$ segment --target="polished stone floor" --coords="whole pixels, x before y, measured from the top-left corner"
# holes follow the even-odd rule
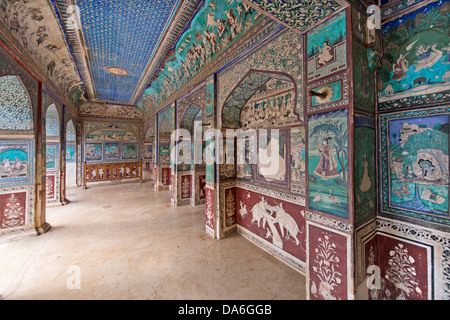
[[[206,235],[204,228],[205,221],[204,206],[193,207],[185,206],[175,208],[170,205],[169,191],[153,192],[151,182],[123,182],[99,186],[93,186],[86,190],[80,188],[68,189],[67,194],[70,204],[47,209],[47,220],[52,226],[47,234],[0,244],[0,294],[2,299],[172,299],[233,299],[269,299],[305,299],[305,277],[237,234],[222,240],[215,240]]]

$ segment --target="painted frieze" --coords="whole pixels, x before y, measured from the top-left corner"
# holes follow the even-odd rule
[[[260,238],[268,242],[279,249],[284,251],[305,262],[306,256],[306,247],[304,207],[297,203],[274,197],[237,186],[235,194],[236,219],[237,224],[248,230]]]

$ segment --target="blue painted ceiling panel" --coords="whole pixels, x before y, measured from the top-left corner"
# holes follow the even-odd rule
[[[82,31],[86,45],[91,75],[97,100],[118,103],[128,104],[132,98],[159,42],[179,4],[180,0],[111,0],[107,1],[99,0],[77,0],[76,4],[79,8]],[[122,68],[127,71],[128,75],[115,75],[104,70],[108,67]]]

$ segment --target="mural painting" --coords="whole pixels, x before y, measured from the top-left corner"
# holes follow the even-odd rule
[[[306,256],[306,248],[304,207],[298,204],[269,196],[238,187],[235,192],[236,223],[277,247],[299,259],[305,262]]]
[[[117,160],[120,158],[119,147],[119,143],[115,142],[105,142],[104,145],[104,159],[105,161],[112,160]]]
[[[206,177],[203,173],[203,175],[199,175],[198,180],[198,196],[199,200],[201,200],[205,199],[206,195],[205,197]]]
[[[283,80],[272,78],[263,85],[245,105],[242,109],[240,117],[240,121],[242,128],[265,128],[277,126],[285,126],[294,123],[298,123],[298,118],[294,111],[295,109],[295,91],[278,93],[284,89],[284,91],[294,88],[294,83],[290,80]]]
[[[289,131],[285,129],[278,129],[278,135],[274,135],[273,129],[265,132],[261,131],[258,132],[258,159],[257,168],[255,174],[255,181],[275,185],[282,187],[289,188],[290,168],[290,149],[289,151],[290,140]],[[275,153],[277,149],[279,153]]]
[[[47,143],[46,146],[46,167],[47,171],[54,171],[58,170],[59,164],[59,144],[55,143]]]
[[[355,114],[355,130],[354,147],[355,153],[354,168],[355,211],[355,224],[357,225],[372,218],[376,215],[376,177],[375,142],[375,120],[371,117]]]
[[[151,144],[145,144],[144,147],[144,159],[149,160],[153,159],[152,158],[153,152],[153,145]]]
[[[179,88],[184,85],[193,77],[205,66],[215,59],[234,43],[239,40],[244,33],[248,31],[262,19],[262,15],[250,6],[239,1],[224,1],[206,0],[204,5],[195,16],[192,20],[190,28],[182,35],[175,48],[173,53],[166,60],[163,67],[159,72],[156,78],[144,96],[149,95],[156,97],[156,105],[162,102],[166,99]]]
[[[379,80],[379,109],[384,110],[417,104],[424,99],[433,99],[428,102],[436,102],[444,97],[435,93],[449,92],[450,86],[450,43],[448,35],[450,31],[450,26],[448,22],[448,12],[450,8],[450,2],[441,0],[429,4],[415,11],[408,13],[397,19],[384,24],[382,29],[384,53],[381,63],[382,68],[377,73]]]
[[[138,159],[138,148],[136,143],[123,143],[121,144],[122,160],[134,160]]]
[[[187,199],[191,197],[192,180],[192,176],[190,175],[182,175],[181,178],[181,188],[180,193],[181,199]]]
[[[349,89],[347,71],[339,74],[329,77],[323,80],[320,80],[313,83],[308,84],[307,88],[307,92],[313,91],[322,94],[326,94],[326,97],[314,96],[308,93],[307,100],[307,107],[309,112],[333,108],[341,106],[349,105]]]
[[[45,119],[45,124],[46,136],[49,137],[59,137],[60,135],[60,130],[59,115],[58,110],[55,104],[53,102],[47,109]]]
[[[170,142],[166,141],[160,141],[158,147],[159,147],[158,158],[158,164],[161,165],[169,165],[170,163]]]
[[[31,102],[27,92],[19,77],[14,75],[0,76],[0,95],[1,99],[0,108],[0,130],[31,130],[33,122],[31,112]]]
[[[157,123],[158,133],[160,136],[163,135],[170,135],[175,129],[175,106],[173,103],[171,106],[167,107],[161,111],[157,114]]]
[[[162,185],[167,186],[171,184],[171,168],[167,167],[161,169],[161,181]]]
[[[448,143],[449,127],[449,114],[447,109],[431,109],[422,111],[398,113],[381,116],[382,154],[383,158],[382,165],[382,194],[384,211],[399,213],[424,219],[423,214],[430,214],[448,218],[449,212],[448,196],[449,192],[449,147]]]
[[[29,160],[29,154],[32,154],[33,150],[33,145],[32,141],[0,141],[0,184],[13,184],[30,182],[33,180],[32,173],[32,165]]]
[[[287,30],[264,45],[259,46],[247,56],[236,63],[231,65],[217,75],[217,106],[223,110],[219,114],[219,123],[222,122],[224,127],[236,128],[241,128],[240,119],[241,109],[245,104],[249,98],[253,96],[266,82],[270,85],[270,78],[286,81],[293,87],[287,88],[292,90],[295,86],[296,92],[296,103],[291,105],[299,119],[303,120],[303,40],[302,36],[295,32]],[[233,96],[235,101],[229,98]],[[256,70],[266,70],[264,71],[254,71]],[[244,99],[240,98],[241,94]]]
[[[326,1],[302,0],[292,0],[288,1],[280,0],[249,0],[252,2],[269,15],[271,15],[276,19],[298,30],[303,31],[307,29],[322,19],[333,13],[336,10],[341,8],[339,1],[333,0]],[[300,6],[302,9],[298,10]]]
[[[415,244],[409,241],[405,241],[379,234],[377,235],[378,245],[378,264],[381,270],[381,287],[378,299],[397,300],[425,300],[432,299],[431,295],[433,279],[433,272],[429,264],[431,255],[431,249],[425,245]]]
[[[257,156],[256,149],[256,140],[257,132],[252,130],[247,132],[239,133],[237,137],[237,151],[236,178],[241,179],[247,181],[253,181],[254,167],[256,161],[254,157]]]
[[[308,118],[308,167],[309,174],[308,179],[309,199],[308,204],[310,209],[328,213],[343,218],[348,218],[348,151],[347,110],[343,109],[319,114],[310,115]]]
[[[204,152],[204,160],[206,164],[206,181],[215,183],[215,156],[214,137],[207,137]]]
[[[344,9],[318,26],[314,28],[307,33],[307,78],[309,82],[316,79],[346,68],[347,64],[346,15],[346,12]]]
[[[46,198],[47,202],[55,202],[58,200],[59,194],[59,180],[58,173],[54,173],[50,174],[46,174]]]
[[[103,150],[103,144],[101,143],[86,143],[85,146],[85,160],[88,161],[100,161],[102,160]]]
[[[26,222],[27,194],[25,190],[24,192],[10,193],[0,194],[0,229],[6,229],[24,226]]]
[[[126,130],[120,128],[114,125],[98,130],[96,130],[86,135],[86,141],[91,142],[100,142],[104,141],[119,142],[123,141],[126,142],[130,142],[137,141],[136,136],[132,133]]]
[[[310,279],[309,287],[311,300],[347,300],[347,240],[345,236],[336,233],[325,229],[320,228],[312,224],[309,224],[309,246],[311,254],[309,259]]]
[[[305,195],[306,179],[306,168],[305,133],[305,129],[302,125],[301,127],[291,127],[290,131],[291,165],[291,180],[290,187],[292,192],[300,194]]]
[[[206,117],[210,117],[214,115],[214,78],[212,77],[208,79],[207,78],[206,91],[206,106],[205,115]]]
[[[207,230],[208,232],[208,228],[212,230],[214,230],[215,226],[214,217],[214,189],[208,188],[206,186],[205,190],[206,200],[206,207],[205,211],[206,217],[206,224]],[[214,234],[214,231],[212,231],[212,234]]]
[[[66,146],[66,162],[72,163],[70,162],[75,162],[75,146],[68,146],[70,145]]]
[[[370,49],[367,49],[357,41],[353,41],[353,63],[354,69],[353,73],[354,95],[354,107],[356,109],[372,113],[375,113],[375,77],[373,71],[374,66],[370,65],[368,56],[371,52]]]

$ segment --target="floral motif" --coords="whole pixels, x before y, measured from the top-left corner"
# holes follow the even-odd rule
[[[226,217],[226,222],[227,226],[230,226],[234,224],[235,222],[235,198],[234,194],[232,190],[231,190],[227,192],[226,197],[225,209]]]
[[[3,212],[1,228],[10,228],[19,226],[24,224],[24,218],[25,214],[24,209],[20,202],[13,193],[6,204],[4,212]]]
[[[338,299],[333,294],[334,288],[341,284],[342,280],[341,278],[342,274],[338,271],[340,260],[336,253],[336,244],[331,241],[331,236],[329,233],[325,232],[323,236],[318,238],[318,246],[314,249],[315,254],[313,270],[319,279],[320,281],[318,290],[314,281],[311,288],[311,292],[314,296],[318,293],[327,300],[334,300]]]
[[[389,282],[393,284],[395,288],[400,289],[401,293],[395,298],[398,300],[404,300],[414,292],[422,296],[422,291],[419,287],[419,284],[416,278],[417,272],[414,266],[415,260],[408,252],[408,249],[399,243],[394,249],[389,252],[390,259],[388,261],[389,268],[386,270],[385,279]],[[385,289],[385,294],[388,299],[393,297],[389,289]]]

